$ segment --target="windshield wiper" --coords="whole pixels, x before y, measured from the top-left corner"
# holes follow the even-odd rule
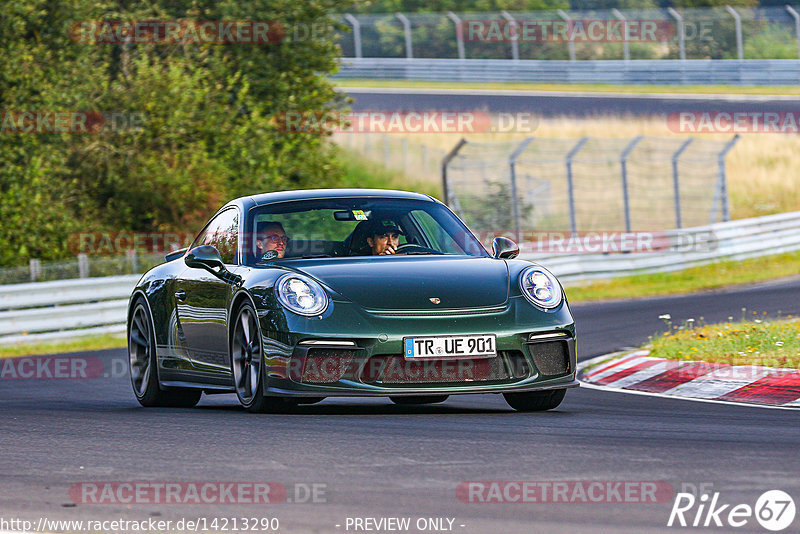
[[[310,255],[296,256],[288,257],[283,259],[308,259],[325,258],[329,258],[334,256],[327,254],[308,254]]]

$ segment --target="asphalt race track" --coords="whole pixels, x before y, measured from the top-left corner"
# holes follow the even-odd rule
[[[621,115],[644,116],[663,115],[675,112],[705,112],[714,111],[737,112],[800,112],[800,101],[797,97],[773,96],[668,95],[659,94],[567,93],[527,91],[461,90],[457,89],[393,89],[348,87],[339,89],[354,99],[352,109],[357,112],[372,111],[421,111],[425,110],[468,111],[480,110],[495,113],[530,112],[540,117],[568,116],[581,117],[600,115]]]
[[[204,398],[196,409],[143,409],[136,403],[126,373],[114,377],[85,380],[0,380],[0,519],[156,519],[258,517],[279,517],[279,532],[354,532],[346,518],[410,517],[413,533],[417,518],[454,518],[452,531],[467,533],[626,532],[676,531],[666,526],[673,496],[656,503],[470,503],[459,500],[455,490],[463,481],[666,481],[677,491],[702,484],[720,494],[719,502],[752,505],[765,490],[780,489],[800,500],[798,411],[695,402],[582,389],[570,391],[559,409],[543,414],[515,414],[498,395],[453,397],[441,406],[399,408],[387,400],[331,399],[289,415],[252,415],[241,410],[232,394]],[[707,322],[742,316],[742,310],[800,315],[800,278],[728,291],[676,297],[574,306],[581,359],[643,342],[663,325],[657,316],[669,312],[675,321],[703,316]],[[185,481],[281,482],[292,501],[303,484],[326,484],[316,503],[284,503],[267,505],[125,504],[76,504],[68,491],[76,483],[102,481]],[[119,366],[127,358],[124,349],[100,352],[108,370]],[[753,518],[736,532],[767,532]],[[799,519],[785,532],[796,532]],[[731,532],[730,526],[711,531]]]

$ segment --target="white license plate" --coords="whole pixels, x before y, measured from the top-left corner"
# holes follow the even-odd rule
[[[496,345],[496,337],[493,333],[484,335],[446,336],[404,337],[404,355],[406,359],[431,359],[464,358],[493,357],[497,356]]]

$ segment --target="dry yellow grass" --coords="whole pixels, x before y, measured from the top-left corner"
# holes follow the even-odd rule
[[[737,219],[800,210],[800,134],[766,134],[743,134],[726,159],[732,218]],[[578,138],[585,136],[604,138],[630,138],[640,135],[666,138],[685,139],[690,134],[680,134],[670,131],[664,118],[616,117],[602,116],[582,119],[566,118],[541,119],[532,133],[447,134],[429,133],[388,134],[391,142],[396,145],[404,139],[408,141],[409,153],[418,155],[420,144],[436,150],[429,150],[429,165],[424,168],[412,166],[407,172],[415,178],[439,184],[438,164],[442,153],[448,151],[463,137],[475,142],[499,142],[520,139],[530,135],[539,137]],[[357,134],[343,134],[338,137],[338,142],[361,147],[368,136]],[[382,159],[383,154],[377,145],[380,135],[370,135],[373,145],[371,158]],[[731,138],[731,134],[694,134],[695,137],[723,141]],[[392,161],[396,161],[396,151],[393,149]],[[344,139],[344,135],[353,137]]]

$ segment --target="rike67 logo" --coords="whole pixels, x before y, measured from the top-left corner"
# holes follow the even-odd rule
[[[677,493],[670,515],[667,526],[690,527],[716,527],[739,528],[747,525],[754,526],[753,519],[762,527],[771,531],[783,531],[793,523],[796,513],[795,503],[790,495],[780,490],[769,490],[760,495],[753,506],[745,503],[737,504],[724,503],[720,498],[720,492],[715,492],[711,495],[705,493],[697,497],[691,493]]]

